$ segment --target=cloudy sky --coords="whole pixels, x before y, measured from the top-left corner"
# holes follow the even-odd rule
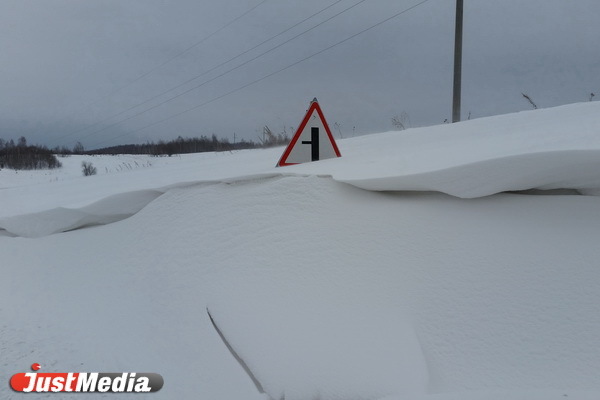
[[[402,117],[406,126],[434,125],[451,118],[452,80],[455,0],[429,0],[403,13],[423,0],[85,0],[0,0],[0,137],[7,139],[25,136],[30,143],[71,146],[79,140],[89,149],[108,145],[214,134],[220,137],[255,140],[266,124],[275,132],[292,132],[301,120],[310,100],[316,96],[337,138],[393,129],[391,117]],[[513,112],[532,108],[520,93],[527,93],[540,108],[589,100],[591,92],[600,94],[600,3],[596,0],[464,0],[463,119]]]

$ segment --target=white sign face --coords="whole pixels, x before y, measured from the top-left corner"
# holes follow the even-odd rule
[[[285,166],[331,158],[340,157],[341,155],[316,99],[312,103],[297,131],[276,166]]]

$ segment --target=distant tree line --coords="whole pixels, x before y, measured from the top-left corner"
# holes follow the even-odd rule
[[[13,138],[7,141],[0,138],[0,168],[8,168],[17,170],[46,169],[60,168],[62,165],[53,153],[53,151],[44,146],[28,145],[25,137],[20,137],[15,145]]]
[[[23,169],[43,169],[60,168],[61,164],[55,155],[65,156],[75,154],[82,155],[87,154],[91,155],[142,154],[157,156],[205,152],[228,151],[278,146],[287,144],[289,140],[286,132],[275,134],[267,125],[263,129],[262,135],[257,142],[242,140],[232,143],[227,139],[219,139],[214,133],[211,137],[203,136],[192,138],[184,138],[180,136],[174,140],[168,141],[149,142],[144,144],[133,144],[121,145],[86,151],[83,145],[79,141],[71,148],[64,146],[57,146],[50,150],[46,146],[28,145],[25,137],[20,137],[16,144],[12,138],[8,142],[0,137],[0,168]]]
[[[226,139],[219,139],[215,134],[210,138],[204,136],[193,138],[184,138],[180,136],[174,140],[168,141],[149,142],[144,144],[130,144],[114,146],[93,150],[87,151],[86,154],[144,154],[157,156],[192,153],[222,151],[228,151],[253,148],[257,147],[255,143],[243,140],[236,143],[231,143]]]
[[[211,137],[203,136],[192,138],[184,138],[180,136],[174,140],[168,141],[149,142],[144,144],[132,144],[113,146],[94,150],[86,151],[85,154],[92,154],[96,155],[103,154],[144,154],[157,156],[206,152],[228,151],[278,146],[287,144],[290,140],[285,132],[276,134],[271,131],[267,125],[263,129],[263,134],[258,143],[251,141],[242,140],[232,143],[226,138],[220,140],[214,133]]]

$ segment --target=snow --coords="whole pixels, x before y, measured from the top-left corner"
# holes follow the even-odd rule
[[[597,172],[600,168],[600,150],[570,150],[522,154],[464,164],[436,170],[389,177],[357,178],[347,178],[339,180],[364,189],[381,191],[390,190],[438,191],[462,198],[476,198],[506,191],[519,191],[531,189],[551,190],[556,189],[573,189],[588,193],[600,187],[600,176]]]
[[[0,224],[8,234],[17,236],[30,237],[39,237],[89,226],[112,223],[132,216],[164,192],[157,190],[141,190],[143,191],[128,192],[110,196],[92,204],[78,209],[58,208],[34,213],[2,218]]]
[[[599,188],[600,172],[595,157],[600,148],[598,104],[590,103],[338,141],[342,158],[282,168],[273,167],[283,148],[165,158],[136,157],[138,168],[116,168],[135,156],[90,157],[100,175],[80,177],[82,156],[65,158],[63,170],[49,172],[0,171],[0,225],[6,232],[0,239],[2,278],[0,282],[0,379],[7,383],[13,373],[26,372],[34,361],[42,364],[42,372],[156,372],[164,376],[165,386],[151,398],[254,399],[327,399],[512,400],[597,399],[600,395],[600,314],[600,280],[598,236],[600,198],[589,195],[498,193],[529,189],[575,189],[594,195]],[[224,344],[208,318],[207,307],[229,343],[264,387],[262,395]],[[1,398],[21,398],[6,385],[1,385]]]
[[[187,181],[195,182],[201,180],[218,180],[240,176],[240,164],[249,170],[261,170],[266,164],[264,158],[277,157],[279,150],[267,150],[214,153],[205,153],[167,157],[133,156],[126,155],[110,156],[71,156],[60,159],[65,168],[47,171],[26,171],[0,170],[0,190],[2,194],[0,206],[0,218],[42,211],[57,207],[80,208],[106,197],[130,191],[145,190],[155,190],[172,185],[185,185]],[[98,175],[83,177],[81,170],[81,161],[89,161],[98,169]]]
[[[582,103],[553,108],[478,119],[455,124],[407,130],[341,141],[340,145],[344,160],[331,160],[294,166],[291,170],[306,173],[328,173],[338,180],[369,190],[420,190],[437,191],[463,198],[481,197],[505,191],[532,189],[576,189],[591,192],[600,188],[597,159],[600,154],[600,115],[597,103]]]

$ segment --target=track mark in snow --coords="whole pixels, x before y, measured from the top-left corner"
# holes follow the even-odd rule
[[[227,348],[234,358],[240,365],[250,378],[254,384],[257,390],[262,394],[266,394],[262,385],[242,358],[238,354],[233,348],[217,325],[208,308],[206,310],[209,317],[212,325]],[[268,397],[272,399],[271,395]]]

